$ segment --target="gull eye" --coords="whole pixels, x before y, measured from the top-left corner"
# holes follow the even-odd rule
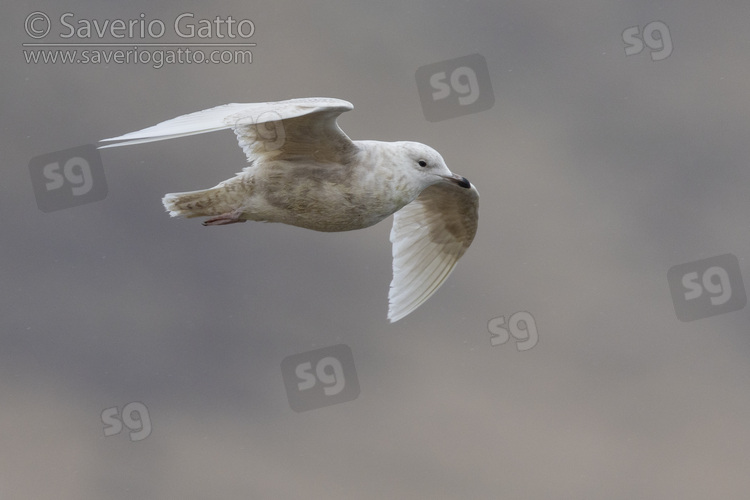
[[[418,164],[421,167],[425,167],[427,166],[427,162],[424,160],[420,160],[419,159]]]

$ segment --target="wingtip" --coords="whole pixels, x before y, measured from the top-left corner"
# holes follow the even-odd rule
[[[413,312],[417,307],[406,308],[402,308],[398,311],[394,304],[389,304],[389,309],[387,317],[390,323],[394,323],[399,321]]]

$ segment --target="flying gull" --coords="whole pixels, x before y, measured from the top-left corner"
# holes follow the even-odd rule
[[[450,171],[439,153],[425,144],[413,142],[352,141],[337,125],[339,114],[354,108],[348,101],[330,98],[303,98],[277,102],[228,104],[181,116],[142,130],[102,141],[123,141],[103,148],[159,141],[232,128],[249,162],[240,173],[210,189],[165,195],[162,201],[171,216],[209,217],[202,225],[223,225],[248,221],[278,222],[319,231],[347,231],[369,227],[395,213],[392,229],[393,276],[389,293],[389,321],[395,322],[412,312],[429,298],[447,278],[474,238],[478,222],[478,191],[467,179]]]

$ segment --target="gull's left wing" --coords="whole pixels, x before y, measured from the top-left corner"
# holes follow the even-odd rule
[[[388,319],[395,322],[409,314],[427,300],[447,278],[460,258],[471,244],[477,231],[478,219],[479,193],[473,185],[468,189],[449,183],[439,183],[426,188],[416,199],[396,213],[390,237],[393,254],[393,279],[390,286]]]

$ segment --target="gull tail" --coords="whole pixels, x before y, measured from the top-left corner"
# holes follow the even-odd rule
[[[162,200],[163,205],[172,217],[186,217],[188,218],[210,216],[216,216],[231,212],[237,208],[237,204],[233,203],[226,188],[221,185],[209,189],[187,192],[166,194]]]

